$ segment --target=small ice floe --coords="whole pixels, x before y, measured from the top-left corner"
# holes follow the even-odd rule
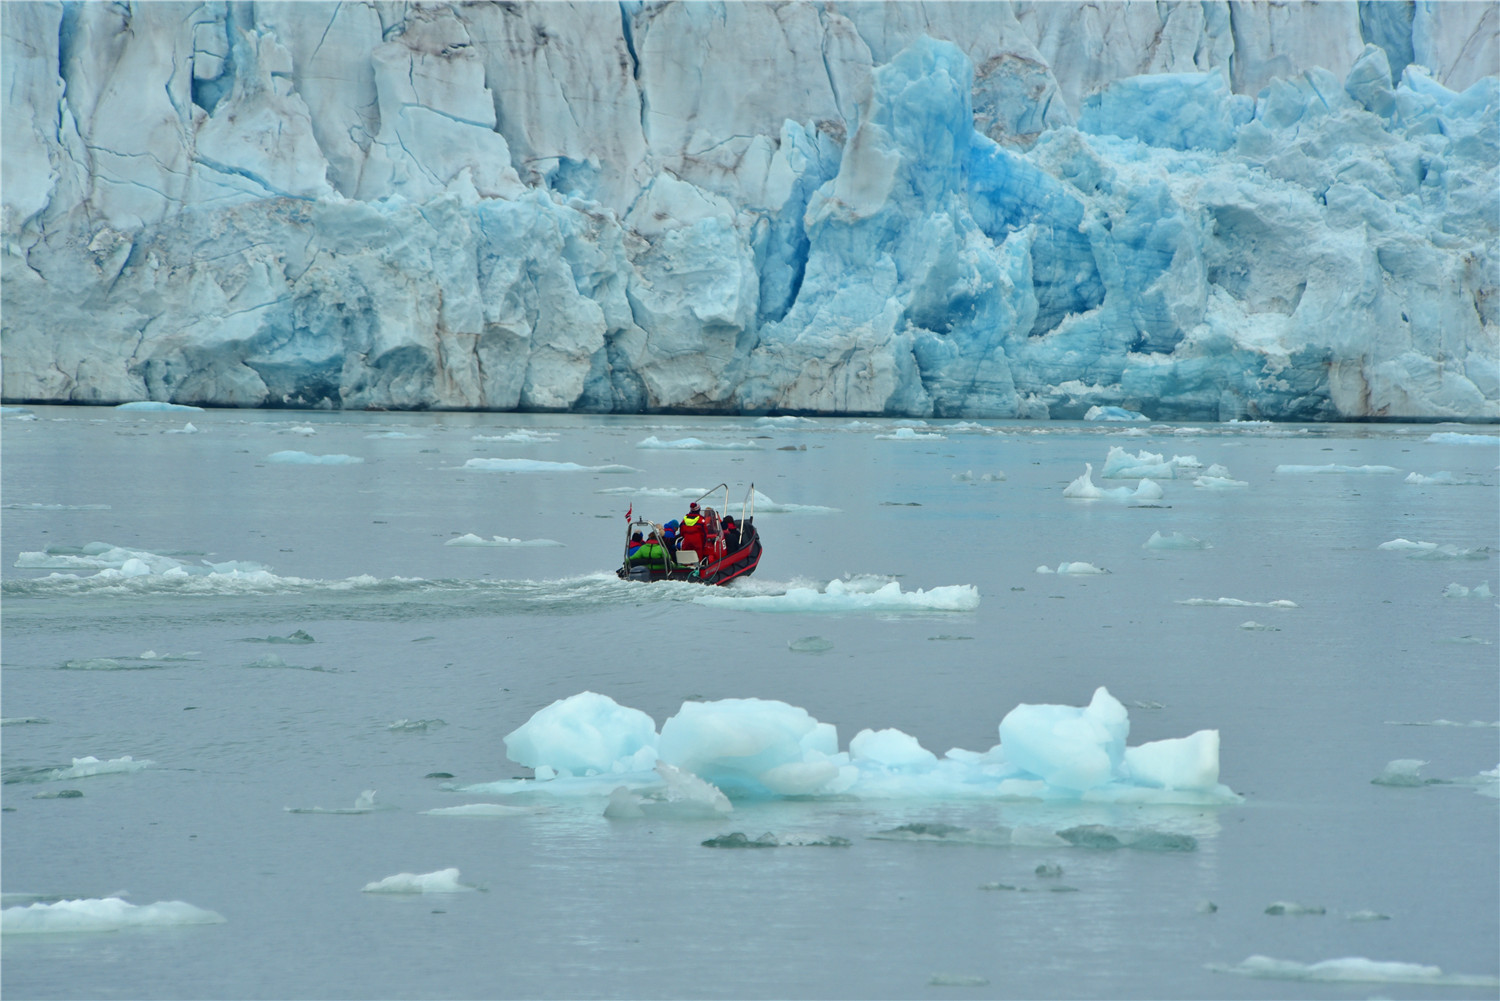
[[[1164,536],[1158,531],[1154,531],[1152,535],[1142,547],[1157,550],[1204,550],[1213,548],[1211,544],[1195,537],[1189,536],[1177,531],[1172,532],[1170,536]]]
[[[1245,488],[1249,486],[1248,482],[1233,478],[1226,467],[1215,463],[1203,474],[1195,478],[1192,484],[1197,488],[1215,491],[1232,490]]]
[[[1424,440],[1429,443],[1448,444],[1481,445],[1493,448],[1500,444],[1500,436],[1485,434],[1475,434],[1451,432],[1432,433]]]
[[[83,794],[81,790],[67,789],[62,790],[38,792],[31,798],[40,800],[51,799],[69,799],[82,798]]]
[[[654,769],[663,782],[660,786],[637,793],[624,786],[617,787],[611,793],[603,814],[608,819],[670,818],[677,819],[701,819],[727,816],[733,812],[733,805],[719,788],[691,773],[658,760]]]
[[[255,669],[275,669],[308,671],[318,673],[339,673],[338,671],[320,666],[299,665],[285,661],[282,657],[276,654],[268,654],[245,665],[246,668]]]
[[[0,912],[0,931],[3,935],[114,932],[131,928],[217,924],[226,922],[222,915],[179,901],[167,901],[135,906],[116,896],[99,899],[62,900],[52,903],[36,903],[23,907],[9,907]]]
[[[1115,446],[1110,448],[1100,478],[1113,479],[1175,479],[1179,469],[1201,468],[1201,464],[1195,456],[1173,456],[1169,461],[1163,455],[1142,450],[1134,455],[1122,448]]]
[[[367,434],[363,437],[370,440],[374,440],[387,439],[391,440],[412,439],[420,439],[426,437],[422,435],[398,431],[387,431]]]
[[[751,611],[797,613],[812,612],[963,612],[976,610],[980,599],[978,589],[972,585],[952,585],[904,591],[896,580],[874,588],[857,583],[835,579],[821,590],[808,587],[792,587],[782,594],[756,594],[741,596],[733,594],[710,594],[694,597],[696,603],[719,607]]]
[[[155,401],[134,401],[117,405],[114,409],[121,411],[154,412],[184,411],[199,412],[203,411],[202,407]]]
[[[1177,604],[1200,607],[1247,607],[1289,609],[1301,607],[1296,603],[1286,599],[1279,599],[1267,602],[1259,602],[1223,597],[1213,599],[1197,598],[1178,600]]]
[[[1005,472],[975,474],[972,469],[964,472],[952,475],[952,481],[957,482],[969,483],[986,482],[999,482],[1007,480]]]
[[[633,474],[641,471],[628,466],[615,464],[596,466],[586,466],[570,462],[557,462],[542,460],[511,458],[472,458],[466,461],[463,468],[480,471],[514,473],[592,472],[610,474]]]
[[[1266,906],[1264,913],[1268,915],[1281,916],[1320,916],[1326,914],[1326,908],[1318,905],[1304,905],[1299,903],[1286,901],[1278,901]]]
[[[635,448],[651,450],[684,450],[731,451],[762,450],[762,446],[749,442],[709,443],[695,437],[691,437],[670,441],[662,441],[653,435],[635,444]]]
[[[409,719],[403,718],[389,724],[386,729],[395,732],[422,732],[443,727],[447,725],[445,721],[439,718],[427,719]]]
[[[1490,988],[1500,985],[1500,978],[1484,975],[1445,974],[1439,967],[1400,962],[1376,961],[1361,957],[1347,957],[1306,964],[1288,960],[1279,960],[1261,955],[1252,955],[1238,965],[1208,964],[1207,969],[1215,972],[1228,973],[1255,978],[1324,983],[1384,983],[1425,985],[1429,986]]]
[[[1462,548],[1452,544],[1441,544],[1423,541],[1413,542],[1402,537],[1384,543],[1377,547],[1379,550],[1407,552],[1409,559],[1428,560],[1477,560],[1489,558],[1489,549],[1484,547],[1476,549]]]
[[[928,981],[929,986],[952,987],[984,987],[989,985],[990,981],[982,976],[945,973],[933,973]]]
[[[365,885],[361,891],[366,893],[403,894],[452,893],[473,891],[475,887],[459,882],[460,871],[456,868],[448,868],[425,874],[399,873]]]
[[[1475,598],[1486,599],[1494,597],[1486,580],[1472,588],[1453,582],[1448,584],[1443,591],[1443,598]]]
[[[320,806],[308,807],[283,807],[286,812],[296,814],[353,815],[362,815],[382,810],[395,809],[384,805],[377,806],[375,801],[377,795],[375,790],[365,790],[357,798],[354,807],[336,808],[325,808]]]
[[[519,429],[508,433],[499,435],[473,435],[471,441],[493,441],[526,444],[546,443],[554,441],[558,438],[558,434],[554,432],[541,432],[524,429]]]
[[[1347,913],[1344,916],[1346,920],[1353,922],[1369,922],[1390,920],[1390,916],[1373,910],[1365,909]]]
[[[550,539],[541,538],[526,540],[495,535],[488,539],[470,533],[444,541],[444,545],[452,547],[562,547],[563,543]]]
[[[848,847],[852,845],[850,839],[834,835],[809,835],[764,833],[753,840],[742,832],[732,832],[707,839],[701,843],[703,847],[734,849],[751,849],[785,847]]]
[[[1395,467],[1380,465],[1368,465],[1354,466],[1337,464],[1309,465],[1283,464],[1274,468],[1277,474],[1389,474],[1401,472]]]
[[[1415,726],[1453,727],[1478,728],[1500,728],[1500,721],[1490,722],[1476,720],[1465,723],[1441,719],[1431,721],[1385,721],[1386,725]]]
[[[822,653],[833,649],[834,644],[824,637],[815,635],[794,639],[787,644],[790,651],[800,653]]]
[[[54,769],[45,778],[52,780],[67,780],[104,775],[135,773],[151,767],[156,763],[150,760],[136,760],[131,756],[127,755],[116,759],[102,760],[93,756],[74,758],[70,767]]]
[[[1081,575],[1097,575],[1110,574],[1109,570],[1098,567],[1091,563],[1085,562],[1065,562],[1060,563],[1055,570],[1044,565],[1036,567],[1036,572],[1040,574]]]
[[[1459,477],[1450,471],[1439,471],[1429,476],[1414,472],[1410,473],[1403,482],[1415,485],[1481,485],[1483,480],[1470,477]]]
[[[1093,468],[1091,463],[1086,463],[1086,472],[1070,483],[1064,490],[1063,495],[1067,498],[1089,500],[1108,500],[1128,503],[1152,501],[1161,499],[1164,495],[1163,489],[1151,479],[1142,479],[1134,490],[1127,487],[1119,487],[1106,490],[1094,485],[1092,478]]]
[[[1198,840],[1190,835],[1148,828],[1129,828],[1098,824],[1081,825],[1056,831],[1043,828],[1023,826],[1016,827],[970,828],[940,823],[911,823],[870,835],[871,840],[930,842],[984,846],[1071,847],[1102,850],[1134,849],[1148,851],[1196,851]]]
[[[296,450],[283,450],[271,454],[266,461],[281,464],[306,465],[339,465],[362,464],[365,460],[361,457],[344,454],[330,454],[318,455]]]
[[[792,415],[784,416],[764,416],[756,419],[754,423],[758,428],[780,428],[809,427],[817,425],[817,421],[811,418]]]
[[[1242,630],[1251,631],[1280,631],[1279,627],[1269,625],[1260,623],[1253,620],[1249,620],[1240,624],[1238,628]]]
[[[202,433],[191,422],[187,422],[183,428],[177,429],[168,429],[163,433],[172,434],[193,434]]]
[[[1074,847],[1102,850],[1115,850],[1125,848],[1145,851],[1166,852],[1189,852],[1197,850],[1198,844],[1197,839],[1191,835],[1148,828],[1135,828],[1096,824],[1081,825],[1057,831],[1057,836]]]
[[[910,441],[939,441],[946,440],[946,436],[938,433],[920,433],[911,427],[900,427],[890,434],[878,434],[873,437],[879,440]]]
[[[449,807],[436,808],[418,812],[422,815],[456,817],[491,818],[536,814],[540,810],[536,807],[519,806],[491,803],[475,803]]]
[[[50,511],[112,510],[111,505],[103,504],[81,504],[77,505],[63,504],[31,503],[8,503],[0,506],[0,508],[8,510]]]
[[[1094,405],[1084,414],[1084,420],[1092,422],[1146,422],[1151,420],[1143,414],[1116,406],[1102,406]]]
[[[1416,787],[1431,784],[1441,784],[1441,780],[1423,778],[1420,774],[1421,769],[1430,762],[1418,759],[1397,759],[1389,762],[1380,775],[1371,780],[1372,784],[1395,787]]]
[[[316,642],[312,636],[302,629],[298,629],[285,636],[247,637],[242,639],[243,642],[249,642],[279,644],[293,644],[298,645],[311,644]]]
[[[295,434],[303,437],[317,435],[317,429],[313,427],[304,425],[302,426],[294,426],[284,429],[283,433]]]

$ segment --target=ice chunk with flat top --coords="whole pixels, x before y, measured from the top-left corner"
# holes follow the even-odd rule
[[[1114,776],[1124,759],[1125,741],[1129,731],[1128,712],[1102,685],[1096,691],[1089,705],[1081,709],[1069,706],[1021,704],[1010,711],[999,724],[1000,742],[1009,761],[1044,780],[1051,787],[1079,792],[1105,784]]]
[[[1125,748],[1124,763],[1131,779],[1138,784],[1167,789],[1199,789],[1215,787],[1219,780],[1219,732],[1215,730],[1200,730],[1186,737],[1165,739]]]
[[[817,721],[806,710],[778,701],[751,698],[684,703],[678,713],[663,723],[658,749],[662,761],[700,777],[732,796],[750,797],[813,794],[822,791],[839,776],[837,737],[835,726]]]
[[[23,907],[9,907],[0,912],[0,933],[6,936],[25,934],[109,932],[138,927],[158,927],[224,923],[225,919],[219,914],[179,901],[166,901],[145,905],[131,904],[117,897],[39,902]]]
[[[648,770],[655,764],[657,738],[654,720],[641,710],[621,706],[608,696],[586,691],[554,703],[536,713],[524,724],[503,738],[510,760],[537,769],[545,767],[562,776]]]
[[[459,882],[459,871],[456,867],[441,870],[423,874],[401,873],[364,885],[363,893],[413,894],[434,893],[450,893],[471,891],[475,888]]]

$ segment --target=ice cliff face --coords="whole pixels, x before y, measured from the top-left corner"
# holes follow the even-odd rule
[[[1436,3],[291,3],[195,2],[3,4],[3,394],[6,400],[412,408],[773,411],[987,417],[1076,417],[1092,405],[1120,405],[1161,418],[1500,417],[1500,92],[1495,5]]]

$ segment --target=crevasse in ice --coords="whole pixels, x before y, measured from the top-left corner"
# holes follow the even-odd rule
[[[207,4],[17,5],[4,19],[3,396],[23,400],[337,407],[849,412],[973,417],[1328,418],[1351,416],[1500,417],[1500,352],[1495,289],[1500,149],[1494,31],[1485,4],[1419,4],[1410,22],[1357,16],[1355,5],[1241,5],[1234,19],[1194,5],[1110,5],[1080,19],[1073,4],[763,4]]]
[[[1037,799],[1063,801],[1212,804],[1237,802],[1239,797],[1219,781],[1219,736],[1216,729],[1128,747],[1129,717],[1125,707],[1101,686],[1086,707],[1021,704],[1010,710],[998,724],[999,744],[981,752],[953,748],[940,757],[896,729],[862,729],[841,752],[836,728],[785,702],[750,698],[686,703],[655,732],[650,716],[589,691],[552,703],[504,738],[512,760],[536,768],[538,778],[466,786],[466,793],[546,792],[561,796],[608,796],[623,785],[612,810],[634,814],[635,793],[660,790],[663,780],[653,768],[695,776],[734,799],[845,794],[866,798]]]

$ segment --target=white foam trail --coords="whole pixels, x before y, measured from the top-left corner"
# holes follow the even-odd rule
[[[471,533],[444,541],[444,546],[461,547],[563,547],[562,543],[554,540],[542,538],[527,540],[498,536],[494,536],[488,540]]]
[[[763,450],[762,446],[751,443],[709,443],[695,437],[691,437],[670,441],[662,441],[653,435],[635,444],[635,448],[650,450],[695,450],[718,451]]]
[[[224,923],[225,919],[219,914],[179,901],[159,902],[147,905],[133,905],[117,897],[99,899],[64,900],[53,903],[35,903],[25,907],[6,908],[0,915],[0,932],[5,935],[110,932],[139,927],[158,927]]]
[[[641,471],[631,467],[615,464],[596,466],[586,466],[575,463],[513,458],[471,458],[465,462],[464,468],[483,471],[521,473],[568,472],[590,472],[614,474],[638,473]]]
[[[361,892],[372,893],[411,894],[468,892],[476,888],[458,882],[460,871],[456,868],[449,868],[424,874],[400,873],[365,885]]]
[[[841,580],[833,580],[821,591],[811,588],[793,588],[780,595],[747,595],[711,593],[694,598],[696,603],[741,610],[779,612],[857,612],[972,611],[979,606],[979,592],[973,585],[955,585],[903,592],[898,582],[893,581],[873,591],[860,590]]]
[[[361,464],[366,460],[362,458],[345,454],[335,454],[317,455],[295,450],[283,450],[271,454],[268,458],[269,462],[284,464],[315,465],[338,465]]]

